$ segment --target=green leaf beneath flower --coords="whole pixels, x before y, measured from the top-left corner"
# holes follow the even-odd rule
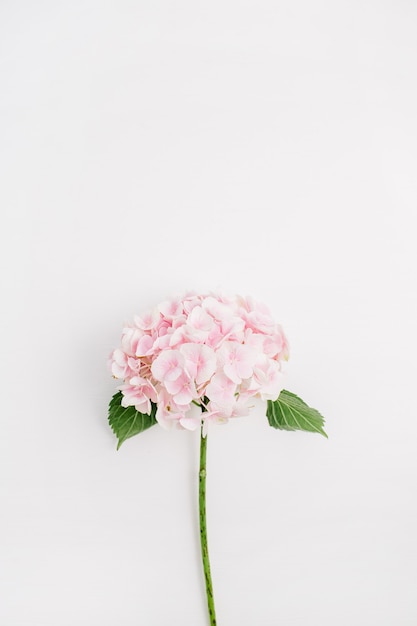
[[[270,426],[278,429],[294,431],[292,430],[299,430],[313,432],[317,432],[328,438],[323,428],[324,418],[317,410],[310,407],[296,395],[284,389],[275,401],[268,400],[267,407],[267,415]]]
[[[118,439],[117,449],[119,449],[123,442],[127,439],[144,431],[157,423],[155,417],[156,409],[156,405],[152,403],[151,415],[141,413],[132,406],[126,408],[121,405],[123,395],[120,391],[113,396],[109,406],[109,412],[108,417],[110,426]]]

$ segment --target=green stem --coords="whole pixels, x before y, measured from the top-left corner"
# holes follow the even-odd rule
[[[207,436],[203,437],[203,430],[201,430],[200,447],[200,460],[199,483],[199,505],[200,527],[201,551],[206,587],[207,602],[208,606],[208,611],[210,618],[210,626],[216,626],[216,620],[212,582],[211,577],[207,538],[206,515],[206,464]]]

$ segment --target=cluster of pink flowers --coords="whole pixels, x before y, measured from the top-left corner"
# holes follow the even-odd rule
[[[163,302],[145,316],[135,317],[134,322],[123,329],[121,348],[114,350],[110,357],[110,367],[114,377],[124,381],[118,389],[123,392],[122,407],[134,406],[139,412],[151,414],[152,403],[157,404],[156,419],[165,429],[175,426],[192,430],[200,426],[203,418],[205,426],[210,422],[225,423],[229,418],[247,415],[254,397],[276,400],[283,387],[282,361],[288,359],[288,342],[280,326],[275,323],[266,307],[250,298],[221,296],[214,294],[200,295],[188,294],[184,297]]]

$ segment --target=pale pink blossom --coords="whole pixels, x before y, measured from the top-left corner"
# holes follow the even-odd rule
[[[254,375],[249,389],[256,390],[257,394],[264,400],[276,400],[284,387],[284,377],[278,362],[269,358],[265,355],[260,355],[254,368]]]
[[[202,331],[208,334],[213,327],[214,323],[213,317],[206,312],[200,305],[196,305],[191,311],[188,317],[187,324],[196,330]]]
[[[122,349],[127,355],[132,356],[137,356],[136,352],[139,340],[145,335],[144,331],[138,328],[130,327],[125,327],[122,334],[121,345]]]
[[[121,404],[125,407],[134,406],[136,410],[142,413],[149,414],[151,413],[151,402],[156,403],[157,399],[156,390],[150,381],[138,376],[135,376],[129,380],[128,384],[122,385],[118,389],[122,391],[123,395]]]
[[[169,320],[161,317],[161,318],[153,330],[155,331],[158,337],[164,336],[169,330],[172,326],[172,320]]]
[[[153,349],[154,339],[149,334],[144,334],[138,341],[136,347],[136,356],[140,357],[150,355]]]
[[[167,349],[171,346],[171,341],[172,333],[170,332],[163,332],[162,334],[155,339],[153,346],[154,353],[156,354]]]
[[[156,420],[165,428],[180,428],[192,430],[203,424],[205,429],[209,423],[225,423],[230,419],[247,415],[257,398],[264,400],[276,399],[283,387],[282,362],[288,358],[288,342],[282,329],[273,319],[266,306],[250,298],[212,293],[204,294],[188,293],[182,297],[165,301],[144,315],[135,318],[133,325],[126,325],[122,332],[121,346],[110,354],[109,365],[113,376],[124,381],[119,388],[122,392],[122,407],[133,406],[139,411],[149,414],[156,404]]]
[[[237,391],[237,385],[227,376],[221,371],[214,374],[206,388],[206,396],[210,399],[211,403],[225,415],[231,414],[235,399],[235,394]]]
[[[253,373],[253,368],[256,361],[256,353],[252,347],[233,341],[225,341],[219,350],[219,356],[220,362],[223,366],[223,371],[230,380],[237,384],[241,383],[243,379],[251,377]]]
[[[204,297],[199,295],[193,294],[192,293],[183,297],[183,300],[182,300],[184,312],[188,315],[190,314],[193,309],[197,306],[201,306],[201,302],[203,298]]]
[[[237,317],[233,317],[222,321],[220,324],[220,329],[224,340],[235,341],[241,343],[244,337],[245,321]]]
[[[154,329],[157,325],[161,317],[160,313],[155,309],[151,311],[142,316],[135,316],[134,320],[137,327],[142,330],[147,331]]]
[[[180,377],[183,371],[185,359],[181,353],[177,350],[169,350],[169,349],[160,353],[152,365],[151,370],[154,377],[161,382],[168,381],[174,381]]]
[[[185,361],[185,367],[190,376],[194,379],[197,385],[203,384],[209,380],[216,371],[217,361],[216,355],[213,349],[206,345],[194,343],[184,343],[179,350],[184,355]]]
[[[181,345],[188,342],[194,342],[196,339],[192,330],[187,324],[182,325],[177,328],[173,329],[173,332],[169,333],[169,346],[172,348],[177,348]]]
[[[230,417],[234,418],[235,417],[240,417],[247,416],[249,413],[251,408],[253,408],[254,404],[252,396],[247,396],[243,393],[239,393],[239,395],[235,397],[235,402],[232,408],[232,412]]]
[[[225,304],[218,299],[212,296],[208,296],[202,300],[202,306],[207,313],[215,320],[219,322],[225,321],[234,315],[233,309],[229,306]]]
[[[128,356],[125,352],[120,349],[115,349],[112,353],[110,357],[110,368],[112,373],[115,378],[126,378],[130,374],[131,370],[128,363]]]
[[[208,428],[210,424],[223,425],[227,424],[229,420],[229,417],[224,416],[217,410],[213,410],[205,413],[204,412],[203,431],[204,438],[208,432]]]
[[[179,419],[184,416],[189,407],[185,406],[181,407],[176,404],[172,397],[164,387],[160,387],[158,391],[157,402],[156,420],[163,426],[170,428],[174,426],[178,426]]]
[[[183,306],[181,300],[168,300],[163,302],[158,305],[157,309],[164,319],[174,319],[180,316],[183,312]]]
[[[155,417],[159,424],[168,429],[181,427],[190,430],[194,430],[201,425],[201,419],[202,411],[201,407],[191,403],[184,405],[177,404],[171,394],[165,389],[161,389],[158,394],[157,409]]]
[[[185,412],[175,412],[171,411],[170,406],[165,406],[158,403],[156,412],[155,417],[157,421],[163,428],[167,429],[178,428],[180,424],[180,419],[185,417]]]
[[[196,405],[192,403],[187,411],[185,411],[184,416],[179,419],[179,422],[182,427],[188,430],[195,430],[201,426],[202,412],[201,407]]]
[[[190,403],[193,399],[197,397],[197,392],[195,384],[192,378],[188,375],[186,371],[183,371],[179,377],[174,380],[165,379],[164,383],[165,387],[169,394],[171,394],[175,403],[179,405],[185,405]]]
[[[215,323],[210,331],[206,340],[206,344],[216,350],[217,350],[225,339],[224,335],[223,335],[221,330],[220,325]]]

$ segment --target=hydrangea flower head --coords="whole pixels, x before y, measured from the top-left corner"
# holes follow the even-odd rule
[[[123,382],[118,388],[123,394],[122,407],[134,406],[140,413],[151,414],[152,404],[157,406],[155,418],[164,429],[174,427],[193,430],[203,423],[226,423],[230,418],[247,415],[256,397],[266,400],[276,400],[283,388],[282,362],[288,359],[288,342],[280,325],[275,322],[266,306],[251,299],[238,296],[226,297],[211,293],[204,295],[187,294],[183,297],[165,301],[144,315],[135,317],[134,322],[123,329],[120,347],[112,352],[109,363],[113,376]]]

